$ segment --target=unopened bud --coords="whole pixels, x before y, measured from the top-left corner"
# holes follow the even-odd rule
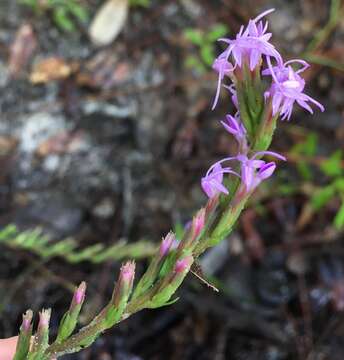
[[[178,248],[177,254],[177,258],[187,255],[191,254],[196,246],[198,241],[199,236],[203,229],[205,224],[205,220],[206,210],[203,208],[198,211],[198,212],[192,221],[182,240],[180,242]]]
[[[120,306],[123,302],[127,302],[133,287],[135,272],[135,261],[129,261],[123,265],[122,265],[117,283],[114,291],[112,295],[112,304],[116,307]]]
[[[188,272],[193,262],[193,258],[192,256],[188,256],[182,259],[178,260],[177,259],[174,270],[176,274],[178,274]]]
[[[204,227],[205,221],[205,213],[206,213],[204,208],[201,208],[193,219],[192,224],[192,236],[194,240],[199,236]]]
[[[194,259],[192,255],[177,260],[172,271],[165,277],[163,281],[160,285],[152,299],[147,307],[151,308],[155,308],[163,306],[169,304],[171,298],[177,290],[181,284],[183,280],[189,271]]]
[[[24,314],[23,315],[23,320],[21,328],[21,332],[22,331],[26,333],[30,332],[31,327],[32,323],[31,325],[33,314],[32,310],[26,310],[28,311]]]
[[[78,322],[78,318],[84,301],[85,300],[86,284],[85,282],[82,282],[76,289],[74,293],[72,301],[69,309],[64,315],[59,325],[58,334],[57,333],[56,343],[60,343],[64,340],[68,338],[73,332]]]
[[[17,342],[16,351],[13,360],[17,360],[26,359],[29,351],[32,332],[32,320],[33,314],[31,310],[29,310],[23,315],[23,319],[22,324],[20,328],[20,332],[19,337]]]
[[[175,249],[177,241],[174,233],[171,230],[162,240],[161,244],[159,249],[155,255],[152,259],[146,271],[139,281],[135,288],[134,293],[133,291],[132,299],[135,299],[147,291],[151,288],[158,278],[161,270],[165,262],[167,256],[169,255],[170,251]]]
[[[171,248],[176,240],[175,236],[173,232],[169,232],[162,241],[160,247],[159,252],[161,257],[166,257],[169,252]]]
[[[51,313],[51,309],[43,309],[39,314],[39,320],[37,333],[36,333],[33,341],[32,354],[35,354],[36,357],[32,357],[35,359],[39,359],[40,357],[44,352],[48,346],[49,336],[49,325]]]
[[[111,327],[118,322],[121,317],[128,302],[129,297],[132,291],[135,273],[135,261],[129,261],[121,266],[119,278],[113,292],[112,298],[110,303],[104,312],[104,329]]]
[[[73,297],[70,310],[72,310],[78,306],[82,305],[83,301],[84,303],[86,288],[86,283],[84,282],[83,281],[75,291]]]
[[[123,265],[122,266],[120,270],[120,274],[119,283],[121,283],[123,286],[128,287],[128,290],[131,291],[133,284],[135,273],[135,262],[133,261],[129,261]]]
[[[44,332],[48,330],[49,326],[50,319],[51,313],[51,309],[43,309],[39,314],[39,321],[38,328],[38,332]]]

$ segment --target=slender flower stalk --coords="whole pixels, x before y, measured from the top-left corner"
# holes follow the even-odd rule
[[[229,235],[252,194],[262,182],[271,177],[277,168],[277,160],[286,161],[285,157],[269,149],[278,119],[290,119],[295,102],[308,111],[313,113],[310,103],[324,110],[321,104],[304,93],[305,81],[300,75],[309,65],[302,60],[292,60],[285,62],[270,41],[272,34],[268,32],[268,22],[263,23],[262,18],[271,13],[274,9],[270,9],[250,20],[245,29],[243,25],[234,39],[219,39],[229,46],[214,62],[213,67],[219,76],[213,108],[217,105],[222,82],[227,78],[233,82],[227,88],[234,106],[237,111],[235,115],[226,115],[225,120],[221,122],[227,133],[235,138],[238,145],[237,154],[226,154],[224,158],[215,162],[201,179],[201,187],[208,198],[207,204],[197,212],[187,230],[176,246],[177,241],[173,232],[169,232],[163,239],[145,272],[134,287],[135,263],[129,261],[121,267],[119,278],[113,291],[111,300],[90,323],[73,334],[85,297],[86,286],[84,282],[76,289],[69,309],[61,320],[56,340],[48,346],[50,311],[42,311],[37,331],[32,348],[30,346],[32,312],[28,311],[24,316],[19,339],[15,360],[50,360],[50,358],[77,352],[93,343],[98,336],[108,329],[142,309],[166,306],[176,301],[175,294],[199,256],[208,248],[216,245]],[[267,87],[261,80],[262,75],[271,80]],[[300,66],[299,71],[292,68],[294,64]],[[272,157],[275,161],[267,161],[264,157]]]

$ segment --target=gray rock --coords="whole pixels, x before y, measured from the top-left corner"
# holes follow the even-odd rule
[[[57,134],[67,129],[67,125],[64,118],[60,116],[55,116],[52,114],[45,112],[38,112],[23,120],[23,127],[20,129],[18,129],[19,147],[20,150],[25,153],[33,153],[42,142],[48,139],[52,136]]]

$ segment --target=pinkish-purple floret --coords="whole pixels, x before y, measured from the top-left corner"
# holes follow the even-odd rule
[[[292,60],[283,64],[279,64],[276,66],[272,66],[270,60],[268,60],[269,68],[263,71],[263,75],[271,75],[273,80],[271,87],[264,95],[265,99],[272,98],[272,113],[274,117],[279,112],[282,120],[290,119],[295,101],[302,107],[313,114],[313,110],[308,103],[309,102],[314,103],[321,111],[325,111],[323,105],[303,92],[305,85],[305,81],[299,74],[305,70],[309,65],[305,62],[301,60]],[[294,71],[290,64],[295,62],[304,65],[301,69]]]

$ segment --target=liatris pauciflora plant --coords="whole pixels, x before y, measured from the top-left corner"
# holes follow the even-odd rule
[[[49,325],[50,311],[41,311],[37,332],[32,336],[32,312],[28,311],[24,316],[19,338],[15,360],[27,359],[46,360],[69,353],[77,352],[91,344],[102,333],[133,314],[145,308],[158,308],[174,302],[173,296],[192,267],[196,259],[208,248],[216,245],[230,234],[240,214],[251,195],[260,184],[274,173],[277,160],[286,160],[284,156],[269,150],[278,117],[289,120],[295,103],[312,113],[311,103],[323,111],[323,105],[304,93],[305,81],[300,75],[309,66],[304,60],[291,60],[284,62],[280,54],[270,42],[271,34],[267,32],[268,24],[261,19],[274,10],[268,10],[249,22],[245,29],[243,25],[234,39],[219,39],[228,46],[214,62],[213,68],[218,74],[218,84],[213,108],[217,105],[223,81],[227,79],[233,83],[223,86],[230,95],[237,112],[233,115],[228,114],[221,123],[226,131],[234,137],[238,145],[237,154],[226,157],[212,165],[201,180],[201,186],[208,198],[207,204],[197,212],[181,240],[177,241],[172,231],[166,235],[146,271],[134,286],[135,263],[130,261],[122,266],[110,301],[89,324],[74,333],[85,296],[86,284],[82,283],[75,291],[70,307],[60,322],[56,339],[49,345]],[[274,158],[270,162],[265,158]]]

